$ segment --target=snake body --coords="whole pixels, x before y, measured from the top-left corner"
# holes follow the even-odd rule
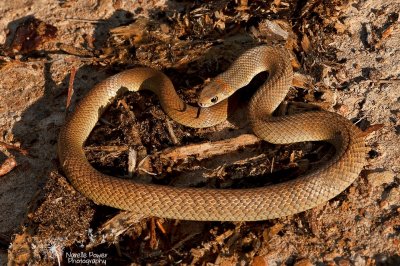
[[[310,209],[331,199],[348,187],[357,177],[364,165],[366,151],[363,132],[342,116],[327,111],[317,111],[278,117],[271,116],[273,112],[286,95],[292,81],[292,69],[287,51],[281,47],[259,46],[244,52],[232,65],[229,69],[212,80],[201,93],[199,103],[208,108],[202,108],[198,116],[198,108],[187,105],[179,98],[170,80],[162,72],[149,68],[136,68],[119,73],[104,80],[92,88],[86,96],[81,100],[60,131],[58,145],[58,152],[62,168],[72,184],[77,190],[96,203],[134,212],[144,215],[187,220],[246,221],[271,219],[290,215]],[[174,120],[185,125],[198,128],[212,126],[227,119],[227,98],[237,89],[248,84],[255,75],[263,71],[269,71],[269,77],[250,100],[248,113],[254,133],[268,142],[282,144],[304,141],[327,141],[334,145],[336,152],[333,158],[314,172],[286,182],[264,187],[245,189],[219,189],[185,188],[136,183],[103,174],[95,170],[86,159],[83,149],[84,143],[103,112],[120,93],[127,90],[136,91],[146,89],[152,91],[158,95],[163,110]]]

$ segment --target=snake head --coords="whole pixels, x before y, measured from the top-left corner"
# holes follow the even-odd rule
[[[210,107],[226,99],[229,95],[226,96],[219,83],[215,79],[209,83],[205,86],[204,87],[199,96],[198,105],[201,107]]]

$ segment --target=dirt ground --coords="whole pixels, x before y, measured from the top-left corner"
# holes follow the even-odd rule
[[[149,264],[240,265],[400,265],[400,48],[400,3],[395,1],[356,0],[350,1],[297,0],[251,1],[154,1],[92,0],[88,1],[0,0],[0,214],[0,265],[65,265],[80,259],[98,259],[97,264],[135,265]],[[364,130],[376,126],[366,139],[368,162],[358,179],[346,190],[326,204],[296,215],[262,222],[193,222],[148,218],[135,223],[132,214],[97,205],[76,192],[60,170],[56,148],[58,132],[65,119],[68,88],[74,86],[70,110],[93,85],[111,75],[136,66],[148,66],[161,70],[169,76],[180,94],[187,102],[194,103],[204,81],[224,71],[241,52],[260,43],[286,46],[293,56],[292,64],[297,78],[286,100],[311,103],[344,116]],[[118,177],[127,176],[130,147],[135,148],[139,160],[168,148],[219,141],[252,132],[246,120],[244,104],[226,123],[209,129],[191,129],[175,123],[164,114],[155,95],[146,92],[126,94],[112,105],[95,128],[86,144],[87,157],[96,169]],[[143,182],[155,182],[180,186],[247,187],[284,175],[293,177],[302,171],[302,165],[318,164],[320,155],[330,149],[329,145],[315,143],[275,146],[262,142],[256,142],[230,154],[202,160],[190,158],[171,164],[154,161],[151,170],[156,176],[142,173],[137,177]]]

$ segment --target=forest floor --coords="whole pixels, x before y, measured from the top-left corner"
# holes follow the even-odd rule
[[[192,2],[188,1],[64,1],[28,0],[12,1],[0,0],[0,264],[65,265],[81,259],[96,258],[112,264],[129,265],[155,264],[238,265],[400,265],[400,18],[400,4],[395,1],[351,0],[346,1],[298,0]],[[59,130],[65,121],[69,88],[74,88],[70,109],[74,107],[93,85],[111,75],[136,66],[147,66],[161,70],[171,79],[181,97],[194,105],[203,82],[226,70],[240,52],[260,44],[281,45],[290,51],[296,78],[286,100],[310,103],[348,118],[363,130],[374,128],[367,137],[367,164],[357,180],[346,190],[325,204],[296,215],[260,222],[195,222],[150,218],[134,222],[131,214],[95,204],[76,191],[62,173],[57,156],[57,138]],[[90,163],[100,171],[120,177],[128,176],[131,149],[136,151],[138,161],[165,150],[226,140],[237,140],[251,133],[244,103],[228,122],[208,129],[193,129],[182,126],[166,117],[153,93],[125,93],[111,105],[88,139],[85,150]],[[177,186],[242,187],[279,180],[282,175],[293,177],[304,170],[304,165],[315,165],[330,147],[326,144],[306,143],[278,146],[256,140],[227,154],[204,158],[189,157],[173,163],[156,161],[136,176],[143,182],[155,182]]]

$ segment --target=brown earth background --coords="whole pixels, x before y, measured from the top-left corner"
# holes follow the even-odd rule
[[[298,0],[250,1],[129,1],[117,0],[91,1],[0,0],[0,172],[7,170],[7,163],[16,163],[7,174],[0,176],[0,265],[32,264],[37,265],[69,264],[66,253],[107,254],[107,264],[136,265],[147,264],[248,265],[400,265],[400,47],[400,1],[351,0],[347,1]],[[73,84],[72,108],[94,84],[115,73],[136,66],[149,66],[162,70],[169,76],[184,99],[193,104],[204,81],[225,70],[239,53],[260,43],[285,45],[292,54],[296,80],[286,100],[310,103],[340,114],[356,123],[364,130],[380,124],[366,138],[368,163],[352,186],[326,204],[300,214],[263,222],[230,223],[226,222],[189,222],[149,218],[133,224],[130,214],[93,204],[74,190],[59,170],[56,148],[58,130],[65,120],[68,89]],[[125,176],[129,161],[128,150],[132,146],[140,159],[167,148],[232,138],[251,131],[245,119],[245,107],[228,122],[209,129],[196,130],[183,127],[168,119],[161,110],[155,96],[149,93],[125,95],[109,108],[87,143],[87,157],[98,170],[117,176]],[[272,169],[291,175],[299,173],[304,163],[311,164],[330,148],[320,144],[296,144],[280,147],[257,142],[225,156],[201,160],[189,159],[170,165],[156,161],[151,171],[158,173],[157,178],[142,173],[139,177],[144,183],[160,177],[156,182],[178,185],[200,185],[209,187],[246,186],[254,179],[256,183]],[[280,173],[271,177],[279,179]]]

